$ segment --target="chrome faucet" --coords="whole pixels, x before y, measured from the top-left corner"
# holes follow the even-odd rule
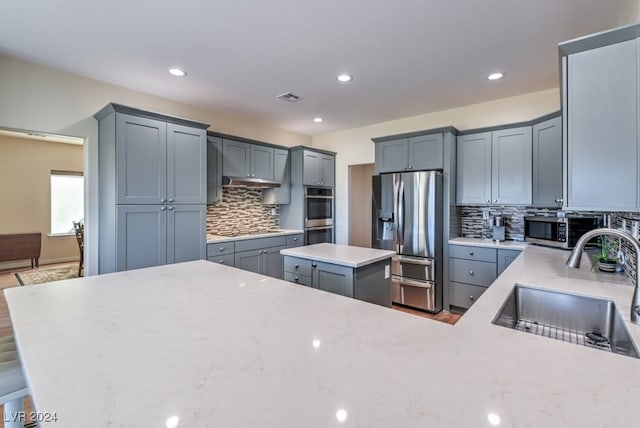
[[[565,264],[572,268],[579,268],[583,251],[587,242],[597,236],[612,236],[621,238],[629,242],[635,251],[636,259],[636,282],[632,299],[630,319],[632,323],[640,325],[640,297],[638,293],[640,277],[640,242],[629,233],[610,228],[599,228],[587,232],[579,238],[569,258]]]

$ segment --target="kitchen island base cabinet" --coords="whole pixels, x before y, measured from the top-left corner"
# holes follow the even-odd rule
[[[356,268],[337,264],[317,261],[290,256],[284,256],[284,263],[285,270],[284,275],[285,280],[329,292],[384,306],[391,307],[391,279],[387,272],[390,268],[391,260],[387,259]]]

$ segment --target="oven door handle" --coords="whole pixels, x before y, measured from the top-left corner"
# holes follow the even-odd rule
[[[305,195],[305,198],[308,199],[320,199],[325,200],[330,199],[334,199],[334,196],[321,196]]]
[[[317,226],[315,227],[306,227],[305,230],[321,230],[332,229],[335,227],[333,226]]]

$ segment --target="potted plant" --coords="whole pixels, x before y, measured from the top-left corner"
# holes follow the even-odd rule
[[[615,272],[618,259],[617,253],[618,254],[619,245],[618,243],[600,236],[600,251],[592,256],[593,258],[593,263],[592,268],[597,263],[600,271],[609,272]]]

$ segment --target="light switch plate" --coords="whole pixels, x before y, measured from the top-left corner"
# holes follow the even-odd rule
[[[388,279],[390,276],[390,265],[385,265],[385,279]]]

